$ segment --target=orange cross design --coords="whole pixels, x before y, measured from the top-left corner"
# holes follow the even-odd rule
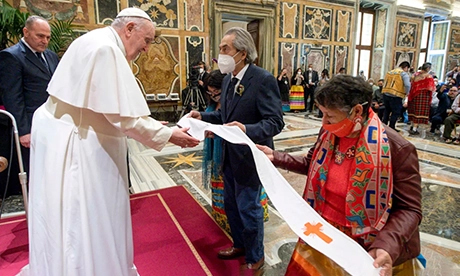
[[[320,223],[315,224],[317,225],[313,225],[309,222],[305,224],[306,229],[307,230],[303,233],[308,236],[312,234],[315,234],[325,242],[329,244],[330,243],[331,243],[333,239],[324,233],[320,229],[323,225]]]

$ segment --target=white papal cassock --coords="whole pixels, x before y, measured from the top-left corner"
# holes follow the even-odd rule
[[[47,276],[81,275],[85,276],[98,275],[137,275],[133,260],[132,230],[129,201],[126,155],[127,151],[126,136],[130,136],[148,146],[160,151],[171,137],[172,130],[147,116],[150,112],[125,57],[125,50],[119,36],[111,27],[93,31],[75,40],[64,55],[48,87],[50,99],[36,111],[33,119],[31,153],[29,225],[30,264],[22,270],[22,275]]]

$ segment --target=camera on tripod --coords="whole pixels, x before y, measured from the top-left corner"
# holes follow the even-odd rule
[[[186,113],[190,112],[192,110],[204,111],[206,108],[206,102],[202,92],[199,87],[199,76],[200,74],[199,69],[202,68],[199,65],[195,66],[191,66],[189,71],[187,83],[187,87],[183,90],[182,89],[182,94],[183,104],[181,117]]]

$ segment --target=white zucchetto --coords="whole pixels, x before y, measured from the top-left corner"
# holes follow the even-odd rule
[[[132,7],[128,8],[123,9],[116,17],[118,18],[121,17],[140,17],[148,20],[152,22],[152,19],[148,16],[146,12],[138,8]]]

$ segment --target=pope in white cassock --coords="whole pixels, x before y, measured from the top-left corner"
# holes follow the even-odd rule
[[[187,129],[169,128],[149,117],[150,112],[128,63],[148,48],[155,35],[155,25],[144,11],[134,8],[128,8],[121,11],[110,27],[94,30],[75,40],[64,55],[48,87],[49,100],[35,112],[31,137],[31,154],[29,222],[30,264],[21,270],[21,275],[47,276],[82,275],[114,276],[138,275],[133,262],[133,248],[127,172],[127,135],[156,150],[161,150],[168,141],[183,147],[194,147],[200,142],[186,134]]]

